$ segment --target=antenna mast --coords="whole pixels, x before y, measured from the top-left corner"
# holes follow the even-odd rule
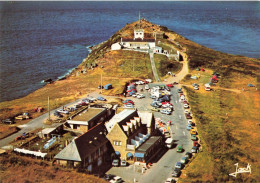
[[[140,10],[139,12],[139,30],[140,28]]]

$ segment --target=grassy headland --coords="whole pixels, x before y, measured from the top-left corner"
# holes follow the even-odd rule
[[[220,81],[212,92],[205,92],[203,88],[196,92],[188,86],[185,89],[193,112],[202,146],[203,151],[198,154],[187,167],[181,178],[181,182],[244,182],[259,182],[260,178],[258,172],[260,172],[259,160],[259,122],[260,101],[259,91],[255,89],[259,87],[259,79],[260,61],[256,59],[222,53],[197,44],[179,35],[165,27],[152,24],[147,21],[142,21],[142,28],[144,28],[146,33],[151,33],[156,32],[163,35],[161,39],[161,44],[164,44],[165,48],[173,48],[179,51],[183,58],[187,59],[189,64],[190,74],[197,74],[196,67],[205,68],[207,72],[200,72],[201,76],[197,82],[201,85],[205,84],[212,75],[213,71],[219,72],[221,76]],[[112,44],[120,40],[120,36],[131,37],[134,29],[137,25],[137,21],[125,26],[108,40],[92,48],[92,52],[74,71],[67,79],[50,84],[23,98],[11,101],[4,102],[0,103],[1,119],[13,116],[21,112],[29,111],[36,106],[47,107],[47,97],[50,96],[51,100],[51,108],[53,109],[75,100],[90,92],[97,91],[97,86],[100,84],[101,72],[103,76],[103,84],[111,83],[114,87],[112,90],[104,92],[108,95],[120,95],[124,89],[125,83],[135,79],[152,78],[152,72],[148,54],[130,51],[111,51],[110,48]],[[239,167],[245,167],[249,162],[252,166],[252,174],[247,174],[239,175],[236,179],[227,175],[235,171],[234,163],[239,163]],[[157,63],[157,67],[160,77],[164,77],[166,69],[169,69],[168,65],[171,61],[162,56],[155,56]],[[195,81],[187,77],[183,82],[188,85]],[[176,72],[181,65],[177,64],[173,68],[172,72]],[[251,88],[247,87],[248,82],[253,84],[257,87]],[[81,73],[84,69],[88,70],[86,74]],[[33,118],[40,114],[34,112]],[[245,91],[241,92],[243,87]]]

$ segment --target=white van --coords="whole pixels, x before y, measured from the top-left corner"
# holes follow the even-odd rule
[[[171,138],[167,138],[165,142],[167,147],[170,149],[171,148],[172,148],[173,143],[174,145],[174,140]]]

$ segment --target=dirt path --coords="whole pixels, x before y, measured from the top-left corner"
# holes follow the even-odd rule
[[[160,79],[158,75],[154,60],[154,54],[152,50],[149,54],[151,63],[151,65],[154,77],[156,82],[160,82]]]

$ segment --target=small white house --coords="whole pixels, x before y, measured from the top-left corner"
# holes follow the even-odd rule
[[[111,45],[111,50],[121,50],[122,49],[122,45],[118,42]]]

